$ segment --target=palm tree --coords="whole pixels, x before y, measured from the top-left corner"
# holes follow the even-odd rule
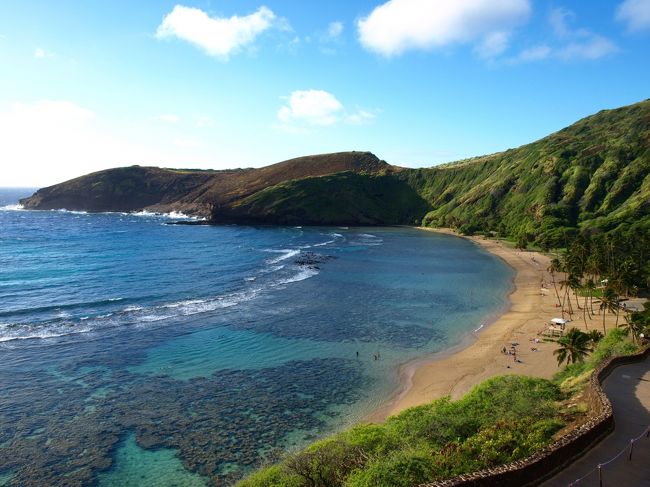
[[[570,289],[569,284],[568,276],[559,282],[560,285],[560,289],[564,289],[562,300],[562,316],[564,319],[564,303],[568,303],[567,310],[570,319],[572,319],[573,310],[570,297],[569,290]]]
[[[596,330],[592,330],[587,333],[587,334],[594,345],[600,341],[604,336],[602,333]]]
[[[600,310],[604,311],[603,312],[603,329],[605,334],[605,316],[607,311],[611,312],[616,314],[616,326],[618,326],[619,308],[619,298],[615,291],[609,286],[603,290],[603,294],[601,298]]]
[[[586,291],[587,289],[589,299],[591,315],[593,315],[593,293],[596,289],[596,285],[593,279],[591,278],[590,278],[586,281],[585,286]],[[585,296],[585,301],[587,297],[588,296]]]
[[[552,353],[557,356],[558,366],[562,365],[563,362],[570,364],[578,362],[583,362],[588,353],[592,351],[591,343],[592,344],[590,336],[576,328],[571,328],[566,335],[560,338],[557,342],[560,346],[560,347]]]
[[[562,306],[562,304],[557,287],[555,276],[555,273],[561,271],[561,261],[557,258],[553,258],[550,262],[549,266],[547,270],[551,275],[552,280],[558,301],[558,306]],[[562,308],[562,318],[564,318],[564,309]]]
[[[626,330],[626,334],[630,335],[631,333],[633,342],[637,343],[639,341],[640,335],[644,332],[646,327],[640,314],[638,313],[633,313],[630,315],[624,315],[625,323],[620,326],[622,328]]]

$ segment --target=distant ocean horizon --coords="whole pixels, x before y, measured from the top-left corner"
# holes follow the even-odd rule
[[[201,226],[169,225],[184,215],[28,211],[20,209],[17,199],[31,195],[32,189],[0,188],[0,382],[0,486],[83,484],[105,486],[157,485],[162,486],[228,485],[280,449],[297,448],[358,421],[385,404],[398,387],[400,365],[453,347],[506,307],[514,270],[470,241],[406,228]]]

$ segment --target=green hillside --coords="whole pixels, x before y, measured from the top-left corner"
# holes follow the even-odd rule
[[[622,225],[650,232],[650,100],[635,105],[600,112],[536,142],[500,153],[425,169],[404,169],[392,167],[378,175],[361,172],[354,174],[342,173],[316,178],[298,179],[268,187],[237,202],[231,207],[217,207],[213,214],[215,222],[227,221],[304,224],[415,224],[452,227],[464,232],[491,231],[537,243],[544,247],[564,246],[566,239],[581,229],[613,230]]]
[[[216,208],[213,214],[214,222],[224,222],[228,221],[273,224],[358,225],[412,224],[419,223],[421,218],[430,208],[426,201],[405,181],[388,172],[381,174],[344,172],[331,175],[289,181],[261,191],[240,201],[231,208]]]
[[[424,169],[409,169],[392,166],[368,152],[347,152],[301,157],[261,168],[218,171],[185,171],[133,166],[94,173],[41,190],[21,202],[29,209],[63,208],[92,211],[179,211],[211,217],[214,223],[354,225],[418,224],[456,228],[465,233],[491,231],[526,242],[534,242],[544,248],[561,247],[579,231],[611,231],[623,226],[629,231],[650,232],[650,99],[630,106],[600,112],[533,143],[495,154]]]
[[[565,233],[572,233],[577,228],[611,230],[621,225],[642,225],[647,231],[650,216],[650,101],[646,101],[619,109],[603,111],[534,143],[494,155],[437,168],[408,171],[400,174],[431,204],[432,209],[424,218],[424,225],[457,227],[465,231],[490,230],[513,236],[521,234],[546,246],[562,246]]]

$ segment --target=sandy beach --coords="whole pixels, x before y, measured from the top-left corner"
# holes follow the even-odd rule
[[[401,371],[401,389],[394,400],[370,417],[371,421],[380,421],[407,408],[423,404],[448,395],[455,399],[460,397],[475,385],[492,376],[507,374],[515,374],[551,378],[559,369],[553,352],[557,347],[554,343],[544,342],[538,334],[547,327],[550,320],[561,315],[551,277],[547,271],[550,261],[549,257],[538,252],[517,250],[498,241],[475,237],[463,237],[471,240],[494,255],[502,259],[515,270],[514,289],[509,297],[510,305],[506,312],[456,347],[430,358],[405,365]],[[597,315],[585,325],[581,310],[575,310],[575,298],[573,322],[566,326],[602,330],[602,315]],[[516,361],[513,356],[502,353],[503,347],[510,348],[512,343],[518,343]],[[614,326],[615,315],[607,315],[607,328]],[[456,235],[449,229],[421,229]],[[556,281],[563,279],[556,274]],[[542,289],[543,283],[547,289]]]

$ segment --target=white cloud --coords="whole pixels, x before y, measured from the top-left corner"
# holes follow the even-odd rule
[[[508,47],[509,33],[497,31],[489,34],[485,37],[481,43],[476,46],[475,51],[481,57],[485,59],[491,59],[503,53]]]
[[[286,105],[280,108],[277,114],[279,121],[286,124],[291,124],[296,122],[311,125],[331,125],[337,122],[341,113],[343,110],[343,106],[335,96],[325,91],[310,89],[312,90],[295,91],[288,97],[288,101]]]
[[[575,14],[566,8],[560,7],[552,9],[549,15],[548,20],[556,36],[562,38],[569,36],[571,32],[568,26],[568,21],[574,18]]]
[[[33,53],[34,58],[41,59],[46,57],[46,53],[45,50],[39,47],[35,49],[34,54]]]
[[[552,49],[547,45],[538,45],[530,48],[524,49],[516,58],[511,61],[516,62],[526,62],[539,61],[547,58],[552,54]]]
[[[458,0],[450,1],[412,0],[390,0],[374,9],[368,16],[358,21],[359,38],[363,46],[367,49],[388,57],[399,55],[408,50],[417,49],[430,49],[456,43],[465,43],[489,39],[494,33],[505,33],[528,19],[531,9],[530,0]],[[504,48],[503,41],[499,47]]]
[[[612,41],[585,28],[574,28],[569,24],[576,19],[574,12],[562,7],[551,9],[548,18],[548,22],[553,32],[554,42],[546,43],[525,49],[517,55],[505,62],[513,64],[524,62],[533,62],[552,58],[566,61],[575,60],[595,60],[617,52],[618,48]]]
[[[200,9],[176,5],[170,13],[166,15],[156,32],[156,38],[162,39],[175,37],[187,41],[204,50],[207,54],[226,60],[232,54],[253,43],[258,36],[271,27],[277,19],[276,15],[269,9],[263,6],[248,16],[212,17]],[[279,27],[284,28],[284,22]]]
[[[96,160],[99,153],[103,159],[114,155],[114,150],[124,149],[104,136],[100,135],[101,131],[96,129],[97,120],[94,112],[68,101],[43,100],[31,103],[17,103],[7,106],[0,107],[0,131],[3,141],[0,145],[0,158],[3,162],[2,179],[3,184],[28,186],[33,184],[50,183],[78,176],[100,168],[91,161]]]
[[[634,32],[644,30],[650,28],[650,0],[626,0],[618,6],[616,14],[616,19],[627,24],[627,31]]]
[[[345,116],[345,122],[354,125],[361,125],[369,122],[375,118],[375,114],[362,109],[359,109],[351,114]]]
[[[277,118],[280,123],[273,126],[274,128],[285,133],[296,134],[302,134],[307,133],[316,126],[331,126],[341,123],[353,125],[363,125],[375,119],[377,110],[371,111],[359,108],[352,112],[348,111],[340,101],[331,93],[321,90],[312,89],[295,91],[285,98],[288,102],[277,111]]]
[[[558,50],[557,53],[558,57],[567,60],[577,59],[594,60],[598,59],[618,51],[618,47],[606,38],[591,33],[586,40],[580,41],[572,42]]]
[[[339,38],[343,31],[344,27],[342,22],[338,21],[334,22],[331,22],[328,26],[327,37],[332,40],[335,39]]]
[[[171,114],[163,114],[153,117],[154,120],[159,121],[170,123],[175,123],[179,121],[179,117],[175,115]]]

